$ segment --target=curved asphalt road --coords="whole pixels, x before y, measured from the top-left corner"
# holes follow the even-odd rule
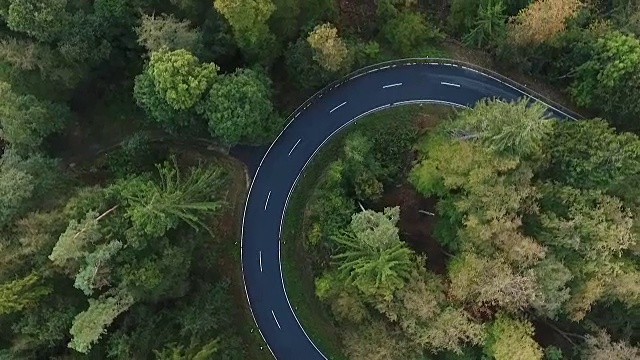
[[[280,233],[283,217],[290,194],[301,172],[313,155],[330,136],[363,114],[379,110],[388,105],[414,101],[428,101],[441,102],[455,106],[471,106],[482,98],[495,97],[508,101],[515,100],[523,96],[522,92],[480,72],[460,66],[431,63],[427,64],[400,65],[364,74],[333,89],[305,110],[291,122],[267,151],[255,175],[248,195],[243,222],[241,253],[243,275],[248,299],[256,322],[262,335],[275,358],[279,360],[322,360],[327,359],[307,336],[296,317],[287,298],[281,271],[280,256]],[[549,114],[561,118],[572,117],[559,110],[550,107]]]

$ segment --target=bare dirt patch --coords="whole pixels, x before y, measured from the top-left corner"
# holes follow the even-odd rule
[[[444,24],[449,14],[450,7],[449,0],[418,0],[418,4],[424,11],[427,15],[433,18],[437,19]]]
[[[238,160],[217,152],[214,156],[219,163],[227,169],[230,177],[225,197],[227,206],[224,212],[217,217],[214,227],[218,237],[215,241],[224,248],[224,255],[218,259],[218,271],[226,278],[231,280],[230,290],[237,307],[243,318],[240,328],[241,335],[245,340],[247,355],[249,359],[264,360],[270,360],[272,357],[259,333],[256,328],[246,297],[241,269],[240,242],[242,227],[242,219],[248,186],[248,178],[246,167]]]
[[[413,120],[420,133],[423,133],[436,127],[437,125],[451,116],[455,113],[455,109],[447,107],[435,105],[436,106],[423,105],[421,106],[425,106],[424,110],[416,114]]]
[[[433,236],[433,229],[438,217],[419,212],[420,210],[435,214],[436,198],[426,198],[419,194],[409,182],[405,181],[386,192],[383,197],[378,203],[375,210],[379,211],[386,207],[400,206],[400,219],[398,224],[400,231],[400,237],[404,241],[416,252],[427,256],[427,265],[428,269],[438,274],[446,274],[447,256],[440,245]]]
[[[375,0],[339,0],[340,28],[347,30],[351,30],[366,37],[371,37],[376,26],[375,21],[371,21],[371,19],[375,19],[377,6]]]

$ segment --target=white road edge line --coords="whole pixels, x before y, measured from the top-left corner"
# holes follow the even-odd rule
[[[267,208],[271,193],[271,191],[269,191],[268,196],[267,196],[264,208],[265,211]]]
[[[355,117],[339,127],[339,128],[333,131],[315,150],[310,156],[298,174],[287,196],[281,217],[279,229],[279,237],[281,240],[284,219],[291,195],[300,177],[309,163],[326,142],[337,133],[352,123],[369,114],[376,112],[380,110],[405,104],[421,104],[425,103],[430,104],[435,104],[446,105],[459,108],[471,108],[468,106],[447,101],[435,100],[408,100],[380,106],[365,112]],[[286,294],[286,289],[284,285],[284,281],[282,278],[282,284],[284,289]],[[279,246],[281,245],[282,241],[279,241]],[[280,248],[279,250],[279,257],[280,255]]]
[[[441,82],[442,85],[450,86],[459,87],[461,86],[459,84],[455,84],[446,82]]]
[[[476,69],[470,68],[466,66],[461,66],[463,69],[474,72],[481,75],[489,78],[513,89],[520,93],[526,97],[531,99],[544,105],[548,108],[552,109],[567,117],[567,119],[578,120],[574,117],[544,101],[549,99],[545,99],[544,96],[534,91],[534,95],[531,95],[518,88],[488,74]],[[526,89],[526,85],[518,84],[523,85]]]
[[[279,329],[280,328],[281,330],[281,327],[279,323],[273,310],[271,311],[274,319]]]
[[[291,149],[288,154],[288,156],[290,156],[298,144],[300,143],[301,139],[298,139],[298,140]]]
[[[330,109],[330,113],[331,113],[347,103],[346,101],[342,103],[331,110]]]
[[[240,253],[242,259],[243,254],[244,226],[248,204],[248,200],[259,171],[270,150],[285,131],[304,110],[312,104],[308,104],[304,109],[297,109],[298,111],[279,134],[269,147],[263,156],[250,183],[246,201],[244,206],[241,233]],[[574,117],[536,97],[541,95],[536,93],[533,96],[526,93],[522,90],[481,71],[462,65],[461,68],[471,71],[492,79],[511,88],[524,95],[531,98],[564,115],[569,119],[578,120]],[[275,358],[275,354],[269,345],[266,340],[258,324],[252,307],[247,288],[244,271],[244,262],[241,261],[243,280],[243,284],[247,301],[255,325],[270,352]],[[281,252],[281,241],[279,241],[279,259],[282,285],[285,290],[285,297],[294,316],[298,324],[307,338],[322,357],[327,360],[326,356],[321,352],[315,344],[309,337],[297,317],[289,301],[284,284],[284,280],[282,275]],[[342,82],[328,89],[322,89],[312,96],[313,97],[324,91],[328,91],[358,77],[382,70],[388,68],[389,66],[378,68],[374,68],[364,73],[353,76]],[[282,228],[283,213],[280,226],[280,237]],[[439,65],[441,63],[433,62],[429,65]],[[468,106],[461,106],[467,109]]]
[[[394,83],[396,84],[391,84],[383,86],[382,88],[384,89],[393,87],[397,86],[401,86],[403,84],[401,83]]]
[[[259,260],[260,270],[262,273],[263,269],[262,262],[262,258],[261,251],[259,251]]]

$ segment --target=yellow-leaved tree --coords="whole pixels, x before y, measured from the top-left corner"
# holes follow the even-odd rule
[[[314,59],[324,68],[329,71],[337,72],[348,67],[349,53],[347,46],[339,36],[336,27],[328,22],[317,26],[308,35],[307,40],[314,52]]]
[[[580,0],[539,0],[522,9],[518,14],[510,19],[508,26],[508,37],[511,42],[520,45],[538,44],[548,40],[565,30],[565,24],[566,20],[573,17],[583,5]]]

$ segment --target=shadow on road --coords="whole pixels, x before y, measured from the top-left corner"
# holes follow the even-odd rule
[[[247,166],[247,170],[251,179],[255,174],[257,169],[260,162],[267,150],[269,146],[250,146],[240,145],[231,148],[229,152],[230,155],[240,160]]]

